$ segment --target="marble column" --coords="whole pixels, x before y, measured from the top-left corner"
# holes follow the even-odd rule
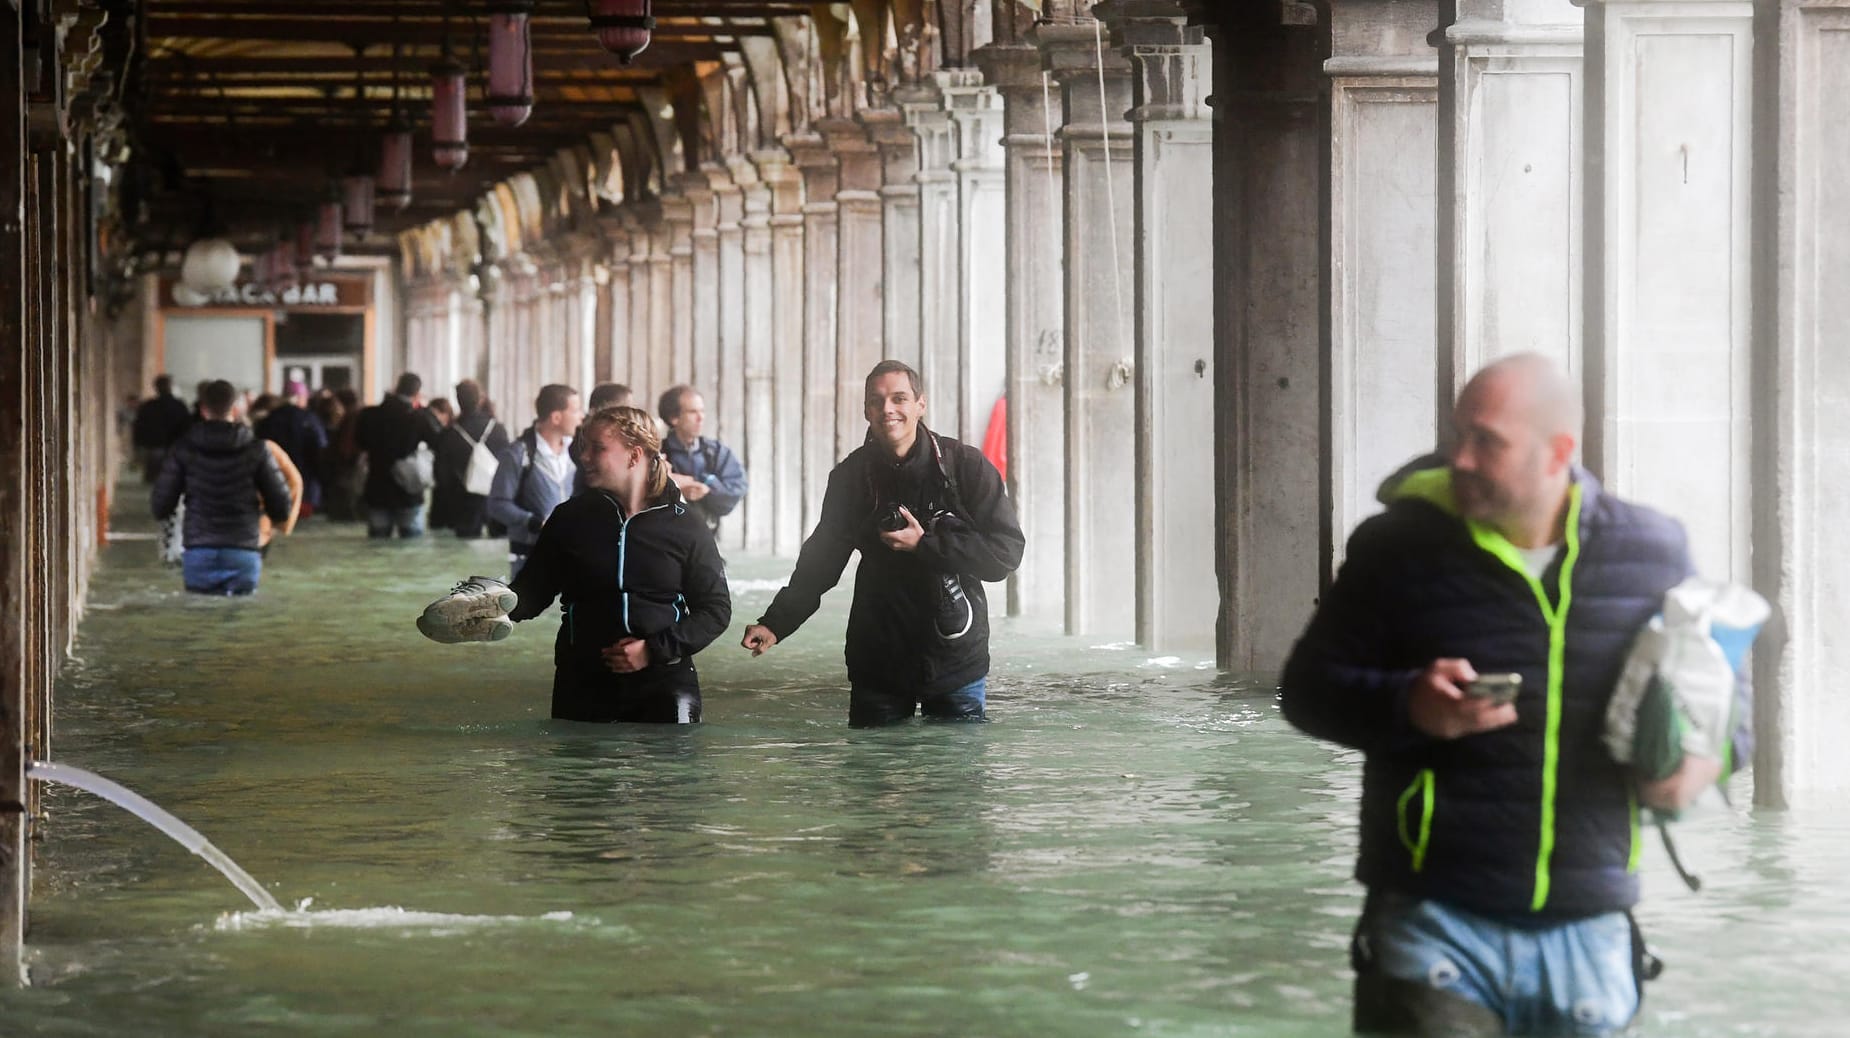
[[[1195,3],[1206,18],[1213,49],[1215,142],[1215,327],[1217,539],[1216,570],[1222,587],[1216,658],[1223,668],[1248,673],[1276,673],[1317,601],[1326,564],[1322,475],[1306,461],[1322,454],[1323,277],[1322,194],[1329,108],[1324,104],[1321,29],[1234,15],[1214,3]]]
[[[1339,561],[1349,533],[1364,518],[1380,509],[1375,497],[1380,481],[1411,459],[1435,448],[1439,431],[1439,360],[1436,343],[1437,52],[1427,39],[1438,23],[1436,0],[1346,0],[1331,9],[1332,53],[1324,68],[1330,78],[1329,316],[1330,340],[1329,460],[1331,485],[1330,552]]]
[[[1113,49],[1102,47],[1102,27],[1090,20],[1075,25],[1039,24],[1032,34],[1063,93],[1065,124],[1059,132],[1065,159],[1065,259],[1066,293],[1064,380],[1066,415],[1066,629],[1074,635],[1134,636],[1134,613],[1124,607],[1126,594],[1135,584],[1135,509],[1122,507],[1123,477],[1134,469],[1134,271],[1132,138],[1124,116],[1131,106],[1128,62]]]
[[[1062,618],[1064,597],[1064,466],[1055,463],[1064,453],[1063,345],[1065,287],[1061,243],[1063,154],[1054,134],[1064,121],[1061,97],[1042,70],[1038,50],[1032,46],[992,45],[979,49],[974,58],[1004,98],[1005,252],[1009,274],[1004,330],[1008,407],[1008,484],[1026,539],[1023,561],[1009,582],[1008,613],[1042,620]]]
[[[752,485],[734,522],[742,528],[744,550],[762,554],[775,550],[777,456],[781,448],[777,441],[774,373],[777,363],[774,328],[778,304],[774,296],[773,244],[771,223],[772,189],[761,180],[755,167],[735,162],[733,178],[740,186],[740,344],[737,351],[742,442],[736,445]],[[781,449],[794,455],[795,443]]]
[[[1439,37],[1438,205],[1438,404],[1441,422],[1468,377],[1489,361],[1517,351],[1550,356],[1575,375],[1581,372],[1583,91],[1582,15],[1569,0],[1455,0],[1455,17]]]
[[[896,121],[898,112],[861,112],[860,121],[825,120],[818,124],[839,164],[840,182],[836,197],[839,209],[838,301],[835,410],[835,457],[845,456],[863,443],[867,429],[861,405],[866,374],[885,356],[884,315],[882,199],[884,173],[879,150],[865,131],[866,120]]]
[[[653,258],[653,235],[642,214],[632,209],[624,218],[630,233],[630,279],[631,295],[628,310],[628,331],[619,362],[615,369],[618,378],[640,395],[646,393],[649,382],[649,359],[654,320],[651,310],[655,272]]]
[[[803,422],[806,387],[804,380],[805,302],[805,230],[804,179],[781,148],[756,151],[751,158],[769,195],[769,293],[755,292],[748,277],[748,308],[769,313],[770,392],[768,398],[772,428],[768,454],[760,454],[757,471],[761,498],[768,480],[773,511],[772,551],[787,558],[797,554],[804,536],[804,460],[806,456]],[[757,421],[748,412],[748,426]]]
[[[652,403],[655,394],[673,384],[674,310],[673,243],[678,229],[667,217],[670,210],[665,201],[659,214],[650,226],[649,331],[646,347],[648,359],[643,384],[631,388],[647,403]]]
[[[911,237],[918,247],[920,283],[916,316],[919,353],[912,363],[924,380],[928,405],[927,425],[955,436],[961,422],[958,408],[956,331],[958,324],[957,232],[958,228],[956,175],[951,167],[956,157],[955,132],[936,82],[929,80],[894,92],[917,143],[918,168],[915,174],[918,224]]]
[[[693,173],[677,177],[676,192],[663,197],[664,220],[669,230],[668,242],[671,274],[669,336],[665,375],[657,373],[657,385],[651,387],[651,393],[659,393],[674,384],[689,382],[693,373],[696,312],[694,268],[694,231],[697,213],[710,220],[711,195],[703,181],[695,185]]]
[[[840,165],[819,134],[788,138],[786,145],[803,182],[803,379],[801,431],[802,473],[802,529],[815,526],[828,476],[839,456],[836,452],[836,361],[840,242],[839,210],[836,198],[840,181]]]
[[[1751,580],[1751,516],[1756,468],[1750,434],[1755,220],[1752,210],[1754,137],[1754,5],[1748,0],[1610,0],[1587,3],[1586,367],[1589,381],[1586,458],[1614,492],[1664,510],[1685,524],[1697,570],[1714,578]]]
[[[934,74],[953,128],[956,151],[951,168],[957,184],[957,281],[958,321],[956,332],[958,418],[954,434],[981,447],[995,405],[1006,389],[1006,228],[1007,208],[1002,139],[1005,128],[1001,93],[985,84],[977,69],[949,69]]]
[[[1213,367],[1213,221],[1201,217],[1213,211],[1213,132],[1207,100],[1212,84],[1212,58],[1201,28],[1186,25],[1186,14],[1175,0],[1110,0],[1094,8],[1132,64],[1135,185],[1136,325],[1136,611],[1138,643],[1156,652],[1213,652],[1219,589],[1211,571],[1200,564],[1214,552],[1213,525],[1201,521],[1215,506],[1213,482],[1202,475],[1213,470],[1215,443],[1202,432],[1213,425],[1215,410]]]
[[[743,187],[733,177],[752,175],[748,164],[742,170],[711,174],[718,222],[718,249],[719,267],[717,312],[720,320],[715,368],[696,371],[696,383],[708,399],[708,428],[736,452],[743,463],[748,449],[745,415],[746,375],[746,324],[745,263],[742,221],[744,204]],[[721,526],[720,545],[724,551],[744,550],[746,521],[742,506]]]
[[[879,192],[882,213],[883,357],[901,360],[917,368],[920,362],[921,339],[920,320],[921,293],[920,190],[917,178],[920,167],[919,143],[898,109],[864,112],[862,119],[870,139],[879,150],[882,180]]]
[[[628,379],[627,347],[631,331],[629,309],[632,296],[631,274],[632,270],[630,238],[615,215],[602,218],[607,254],[607,264],[610,272],[601,306],[605,315],[606,338],[599,344],[598,381],[624,382]]]
[[[599,285],[597,276],[598,270],[589,260],[580,260],[574,264],[574,276],[571,283],[575,291],[576,345],[573,360],[572,377],[567,381],[587,397],[596,383],[598,364]],[[445,336],[450,340],[449,353],[453,359],[457,352],[457,338],[452,330]],[[457,325],[452,319],[451,330]]]
[[[1850,701],[1841,692],[1842,676],[1850,665],[1850,642],[1837,635],[1850,620],[1841,571],[1827,561],[1839,556],[1837,534],[1850,520],[1850,502],[1838,464],[1850,456],[1850,352],[1843,348],[1840,330],[1850,326],[1850,298],[1838,287],[1850,282],[1850,116],[1842,101],[1850,95],[1850,0],[1782,0],[1777,15],[1777,92],[1776,127],[1762,127],[1758,154],[1778,162],[1760,165],[1758,185],[1774,223],[1760,237],[1776,236],[1776,272],[1763,270],[1759,285],[1773,297],[1754,322],[1766,348],[1755,364],[1762,381],[1754,410],[1759,458],[1766,459],[1755,484],[1754,584],[1775,603],[1779,618],[1755,652],[1757,756],[1754,767],[1756,800],[1765,805],[1838,804],[1850,786],[1850,756],[1841,752],[1841,736],[1850,729]]]
[[[677,373],[676,381],[691,385],[704,396],[709,411],[707,426],[708,434],[718,434],[720,398],[717,376],[722,348],[723,324],[726,318],[722,298],[723,260],[720,237],[720,192],[715,181],[725,182],[724,176],[703,172],[704,189],[687,195],[692,205],[691,243],[692,247],[692,288],[689,318],[691,325],[691,349],[686,370]]]

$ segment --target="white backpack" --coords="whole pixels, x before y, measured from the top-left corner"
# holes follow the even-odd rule
[[[473,448],[465,471],[464,488],[470,495],[487,496],[490,492],[493,480],[499,465],[499,460],[486,443],[497,424],[492,418],[479,439],[473,439],[458,425],[453,427]]]

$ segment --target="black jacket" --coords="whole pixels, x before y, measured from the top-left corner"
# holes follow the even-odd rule
[[[1509,546],[1496,533],[1468,526],[1452,509],[1449,474],[1440,468],[1412,476],[1385,513],[1362,522],[1349,541],[1344,563],[1284,670],[1282,704],[1286,718],[1306,732],[1365,752],[1359,879],[1366,885],[1433,899],[1502,919],[1567,919],[1628,908],[1638,900],[1637,874],[1629,868],[1636,834],[1631,777],[1609,757],[1601,741],[1605,710],[1632,639],[1691,568],[1682,527],[1659,513],[1606,496],[1591,475],[1577,472],[1575,523],[1563,549],[1538,582],[1556,621],[1545,616],[1536,583],[1494,550]],[[1523,678],[1515,726],[1452,740],[1435,740],[1413,728],[1407,712],[1408,685],[1432,660],[1466,658],[1480,673],[1519,672]],[[1550,659],[1553,640],[1559,639],[1559,664]]]
[[[619,501],[606,491],[591,489],[558,505],[547,521],[512,586],[520,601],[510,617],[518,622],[541,615],[556,597],[561,598],[565,613],[554,651],[557,666],[602,671],[602,649],[629,635],[647,641],[653,665],[693,655],[725,631],[732,614],[723,561],[705,524],[688,510],[672,484],[645,509],[627,518]]]
[[[291,501],[287,484],[268,447],[241,423],[210,420],[192,427],[171,450],[151,492],[151,508],[156,519],[171,517],[184,494],[186,505],[182,543],[188,548],[204,547],[257,549],[259,545],[259,508],[278,524],[288,519]]]
[[[470,438],[480,441],[488,429],[486,441],[491,452],[498,458],[510,442],[505,426],[482,410],[478,409],[455,419],[439,436],[435,448],[434,467],[435,485],[432,492],[430,522],[433,527],[455,526],[459,532],[474,535],[483,525],[488,495],[471,495],[466,488],[467,471],[474,451]]]
[[[132,428],[134,446],[141,448],[164,449],[176,442],[194,422],[191,408],[170,393],[159,395],[140,404],[137,409]]]
[[[408,493],[392,478],[393,463],[414,453],[419,443],[435,446],[441,427],[427,411],[414,408],[409,399],[389,394],[380,404],[364,409],[358,419],[356,442],[366,452],[369,468],[363,492],[365,504],[373,508],[396,509],[413,507],[423,503],[423,495]]]
[[[327,433],[319,420],[307,410],[286,401],[267,414],[255,429],[258,436],[276,443],[282,448],[299,470],[304,480],[304,503],[317,509],[321,502],[318,468],[320,454],[328,445]]]
[[[879,444],[868,442],[840,462],[831,473],[817,526],[805,543],[788,584],[781,589],[760,621],[783,641],[817,610],[822,595],[835,586],[853,551],[861,552],[846,636],[845,655],[851,684],[919,695],[946,693],[987,675],[989,665],[986,599],[981,581],[1001,581],[1018,566],[1026,543],[999,473],[976,448],[947,437],[933,436],[922,424],[912,452],[896,464]],[[934,628],[942,574],[957,574],[974,613],[972,628],[961,638],[945,641]],[[913,553],[887,549],[878,537],[877,515],[892,504],[904,504],[929,530]],[[928,524],[926,520],[941,510],[956,513],[956,521]]]

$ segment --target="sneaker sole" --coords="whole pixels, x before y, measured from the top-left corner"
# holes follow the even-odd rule
[[[424,615],[431,616],[451,625],[457,625],[467,620],[503,616],[511,612],[518,604],[518,596],[510,591],[498,592],[488,592],[471,596],[454,596],[438,600],[425,608]]]
[[[447,624],[437,617],[427,614],[418,617],[417,626],[420,633],[431,640],[441,644],[457,644],[467,642],[494,642],[506,639],[513,630],[513,623],[504,617],[488,617],[468,619],[456,624]]]

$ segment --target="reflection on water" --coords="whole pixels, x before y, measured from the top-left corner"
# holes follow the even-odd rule
[[[262,592],[244,603],[184,597],[142,541],[112,543],[57,704],[57,756],[116,777],[199,826],[296,912],[227,914],[224,885],[176,847],[85,796],[51,788],[35,880],[28,991],[0,994],[4,1034],[369,1034],[1332,1035],[1347,1031],[1346,941],[1360,897],[1351,879],[1358,760],[1289,731],[1262,682],[1231,680],[1182,660],[999,624],[991,723],[849,731],[841,653],[845,590],[800,634],[757,661],[732,648],[737,630],[701,659],[708,723],[692,729],[587,726],[547,720],[551,629],[538,620],[497,645],[436,646],[416,636],[410,620],[457,576],[499,567],[494,544],[368,544],[356,529],[314,525],[273,551]],[[1652,844],[1643,922],[1670,969],[1648,992],[1643,1034],[1664,1036],[1831,1035],[1849,972],[1837,947],[1850,919],[1850,819],[1822,811],[1695,819],[1679,832],[1680,848],[1708,883],[1700,896],[1684,892]],[[739,626],[762,611],[784,570],[776,562],[734,559]]]

